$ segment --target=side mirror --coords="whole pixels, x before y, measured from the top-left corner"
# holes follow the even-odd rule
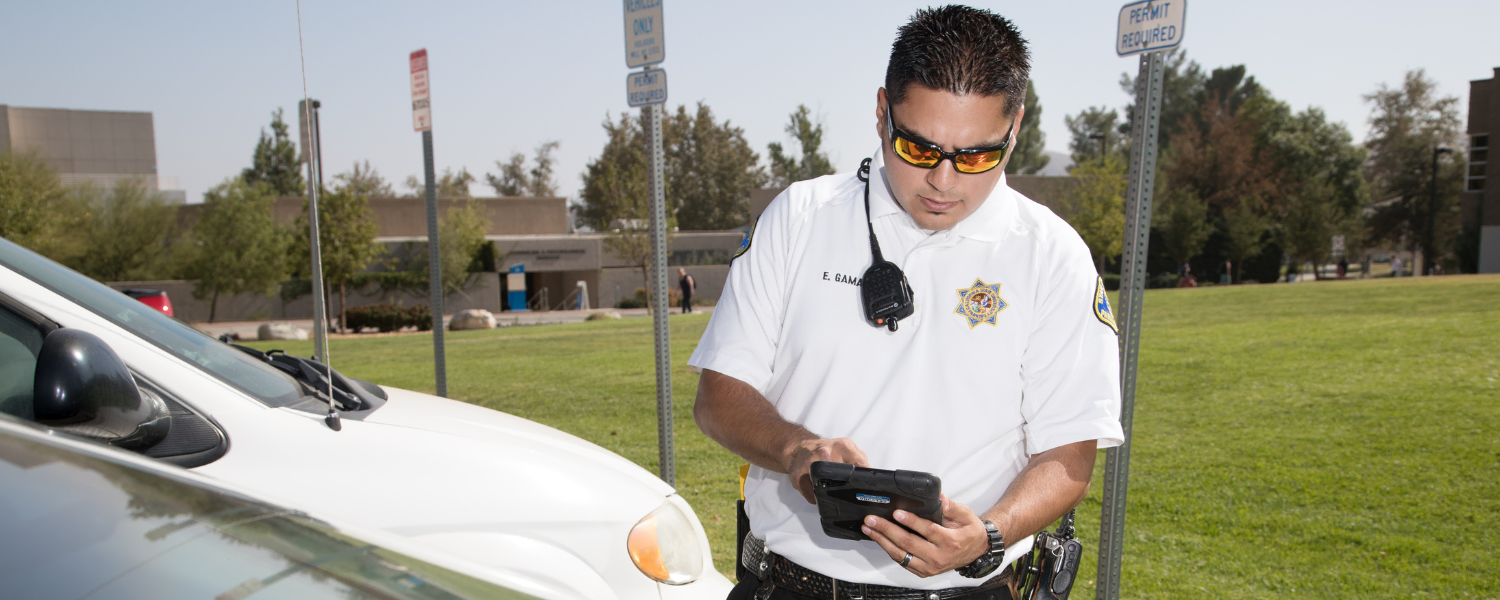
[[[64,328],[52,331],[44,340],[37,358],[33,392],[34,415],[37,422],[55,429],[129,449],[144,449],[163,441],[170,427],[170,413],[164,401],[151,394],[143,394],[117,354],[99,337],[81,330]]]

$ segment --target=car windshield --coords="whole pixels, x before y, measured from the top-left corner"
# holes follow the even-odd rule
[[[293,403],[302,396],[300,385],[288,375],[161,312],[93,280],[0,237],[0,264],[51,290],[270,406],[276,407]]]

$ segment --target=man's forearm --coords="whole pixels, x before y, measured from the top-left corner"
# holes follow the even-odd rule
[[[784,420],[767,399],[751,386],[737,379],[709,370],[703,370],[693,411],[695,422],[704,433],[721,445],[755,465],[775,472],[786,473],[790,467],[786,464],[792,448],[805,441],[819,439],[816,435],[802,427]]]
[[[1009,546],[1026,537],[1031,536],[1059,518],[1079,503],[1087,493],[1097,451],[1097,440],[1089,440],[1052,449],[1034,456],[996,504],[980,516],[995,523]]]

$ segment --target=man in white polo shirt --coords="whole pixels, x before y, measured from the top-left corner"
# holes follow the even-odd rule
[[[1117,331],[1086,245],[1063,219],[1005,186],[1004,170],[1021,118],[1030,62],[1024,41],[1010,22],[987,11],[953,6],[919,11],[898,33],[874,115],[881,146],[868,162],[868,186],[861,171],[795,183],[768,205],[732,263],[727,284],[690,365],[702,372],[694,419],[705,433],[753,464],[744,491],[758,561],[730,598],[1010,598],[1016,577],[1008,564],[1030,549],[1032,535],[1063,515],[1085,496],[1097,448],[1120,445]],[[863,530],[873,541],[835,540],[822,532],[807,470],[815,460],[934,473],[943,480],[944,520],[937,524],[898,510],[895,523],[871,517]],[[860,286],[873,260],[872,233],[883,256],[903,271],[913,293],[912,313],[892,324],[867,317]]]

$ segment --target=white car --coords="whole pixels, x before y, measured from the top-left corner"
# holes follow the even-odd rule
[[[334,402],[341,406],[337,418],[329,416],[328,381],[317,374],[318,363],[281,355],[265,355],[219,342],[141,303],[6,240],[0,239],[0,412],[138,452],[229,482],[286,506],[395,534],[435,553],[477,565],[513,571],[583,599],[630,599],[725,598],[732,584],[713,568],[706,534],[691,507],[660,479],[616,454],[558,430],[500,412],[437,397],[334,376]],[[124,361],[139,394],[80,394],[93,369],[109,361],[92,358],[87,344],[52,332],[66,329],[92,333]]]
[[[220,600],[271,597],[317,600],[568,600],[575,597],[509,572],[488,569],[431,553],[387,532],[368,530],[273,505],[217,480],[101,444],[71,439],[0,414],[0,506],[8,507],[0,516],[0,577],[6,599],[84,600],[94,598],[216,598]]]

